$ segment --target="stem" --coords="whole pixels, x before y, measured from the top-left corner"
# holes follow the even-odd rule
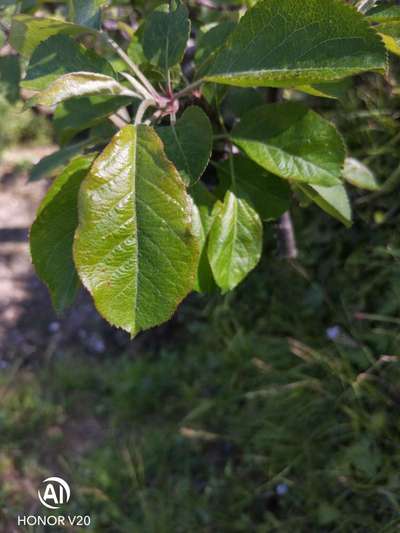
[[[142,98],[143,97],[146,99],[150,99],[154,96],[153,95],[149,93],[149,91],[132,76],[131,75],[127,73],[121,72],[122,75],[127,79],[134,89],[140,93]]]
[[[195,82],[190,84],[185,88],[174,95],[175,99],[178,99],[183,96],[194,91],[196,89],[205,81],[201,80],[198,80]]]
[[[148,100],[143,100],[138,109],[135,118],[135,125],[137,125],[141,123],[144,116],[148,108],[156,105],[156,101],[153,99],[146,99]]]
[[[140,70],[138,66],[133,62],[125,52],[114,40],[110,38],[107,34],[103,33],[104,38],[106,43],[119,55],[131,70],[143,84],[144,86],[154,98],[158,97],[159,95],[158,93],[151,83],[143,74]]]

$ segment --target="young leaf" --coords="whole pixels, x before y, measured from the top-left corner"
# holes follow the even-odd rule
[[[143,42],[143,46],[144,52],[148,60],[159,67],[165,72],[182,60],[190,33],[190,22],[187,8],[179,2],[173,7],[174,2],[171,2],[171,8],[167,3],[160,6],[150,15],[145,23]]]
[[[88,28],[60,20],[56,19],[35,17],[27,15],[19,15],[13,18],[10,35],[10,43],[22,56],[29,57],[38,45],[53,35],[58,35],[63,34],[75,37],[93,31]]]
[[[118,133],[95,162],[81,189],[80,198],[80,221],[75,240],[74,253],[75,261],[81,280],[93,296],[97,309],[110,323],[126,330],[132,335],[168,320],[180,302],[193,287],[198,258],[198,243],[192,228],[192,203],[175,168],[165,155],[161,141],[153,129],[147,126],[127,126]]]
[[[336,80],[368,70],[383,72],[386,66],[386,56],[384,47],[379,37],[369,25],[362,15],[353,8],[338,0],[264,0],[259,2],[243,16],[238,25],[217,57],[206,77],[207,80],[219,83],[249,87],[255,86],[292,87]]]
[[[213,139],[213,133],[210,121],[208,117],[200,107],[192,106],[185,110],[182,116],[175,125],[161,127],[157,129],[157,133],[163,141],[166,155],[173,162],[184,181],[186,185],[190,185],[196,182],[200,178],[208,164],[211,155]]]
[[[91,95],[105,95],[130,96],[132,93],[113,78],[102,74],[87,72],[74,72],[76,73],[65,74],[53,82],[44,90],[34,97],[29,102],[30,105],[54,106],[65,100],[75,97]]]
[[[193,212],[192,216],[195,235],[198,237],[200,245],[200,255],[196,280],[194,286],[194,290],[201,293],[210,293],[216,290],[216,286],[208,257],[207,249],[209,233],[215,217],[215,211],[214,207],[217,201],[217,199],[206,187],[202,182],[198,182],[189,190],[193,200]]]
[[[309,186],[310,185],[302,185],[298,185],[299,189],[323,210],[331,216],[342,222],[342,223],[348,227],[352,226],[352,210],[346,190],[343,184],[332,187]]]
[[[131,103],[131,98],[122,96],[121,97],[111,96],[93,96],[89,97],[84,97],[74,98],[61,103],[57,107],[53,117],[53,123],[59,140],[62,144],[70,141],[77,133],[97,125],[110,115],[114,113],[123,107]]]
[[[252,110],[246,114],[232,132],[232,139],[245,153],[259,165],[276,175],[286,179],[326,186],[332,186],[340,183],[340,179],[345,157],[345,150],[343,140],[333,125],[300,103],[287,103],[266,105]]]
[[[21,74],[20,62],[18,56],[14,55],[7,55],[5,56],[0,56],[0,86],[3,91],[5,96],[9,102],[14,103],[19,99],[19,85]]]
[[[30,61],[25,79],[22,81],[21,86],[27,89],[36,90],[43,90],[52,82],[64,74],[78,72],[76,71],[100,73],[110,76],[115,74],[113,69],[108,61],[98,55],[94,52],[77,43],[67,35],[60,34],[52,36],[40,44],[34,51]]]
[[[233,158],[233,169],[229,161],[225,161],[218,169],[218,175],[220,182],[220,186],[225,191],[231,187],[233,182],[235,183],[237,196],[245,200],[253,206],[263,220],[272,220],[277,218],[289,209],[290,201],[290,188],[287,182],[270,173],[249,159],[241,156]],[[234,177],[230,174],[234,171]]]
[[[107,0],[69,0],[69,18],[79,25],[85,26],[96,29],[100,29],[101,25],[101,7],[105,4]]]
[[[349,183],[359,188],[368,190],[373,191],[379,190],[379,186],[372,171],[365,165],[356,159],[352,158],[346,158],[343,173],[343,178]]]
[[[261,219],[251,206],[243,199],[239,198],[231,191],[227,191],[222,206],[219,202],[215,207],[216,211],[215,218],[210,232],[208,248],[208,255],[214,277],[218,285],[224,293],[235,288],[259,262],[261,256],[263,240],[262,236],[263,232]]]
[[[54,307],[59,313],[73,302],[79,287],[79,281],[72,258],[72,250],[74,234],[78,223],[78,214],[77,210],[78,190],[92,163],[94,156],[81,156],[70,163],[52,185],[38,210],[37,217],[32,227],[30,235],[30,245],[32,258],[35,269],[39,277],[49,288]]]

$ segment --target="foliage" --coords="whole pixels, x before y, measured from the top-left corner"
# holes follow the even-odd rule
[[[70,303],[72,299],[65,279],[79,279],[92,295],[98,310],[108,321],[132,334],[169,320],[178,304],[191,291],[233,290],[259,262],[263,246],[263,227],[290,207],[289,186],[302,203],[306,197],[349,227],[353,220],[344,181],[363,188],[377,188],[373,176],[353,158],[347,160],[344,142],[334,125],[299,101],[305,93],[331,98],[341,95],[350,77],[366,72],[385,73],[387,69],[387,48],[395,54],[399,20],[395,4],[385,9],[371,1],[350,6],[342,0],[303,0],[266,0],[234,4],[227,10],[217,4],[212,18],[195,9],[190,10],[179,0],[157,6],[138,6],[138,27],[129,26],[129,14],[116,20],[113,9],[106,2],[70,0],[68,7],[62,2],[35,16],[35,2],[13,17],[12,8],[5,6],[6,17],[11,17],[10,43],[20,55],[25,75],[21,85],[36,92],[26,105],[52,107],[61,145],[60,153],[34,170],[34,179],[49,175],[67,161],[63,176],[74,176],[75,155],[99,153],[77,192],[66,200],[76,225],[63,228],[72,238],[63,240],[65,264],[50,268],[52,246],[59,238],[60,222],[46,218],[47,235],[43,231],[42,244],[32,243],[33,260],[43,281],[49,286],[54,301]],[[64,185],[56,195],[45,198],[46,213],[58,213],[48,205],[63,195]],[[15,78],[15,55],[0,70]],[[275,88],[289,101],[273,102]],[[188,45],[188,36],[193,35],[195,52]],[[199,179],[204,189],[199,199]],[[36,224],[43,224],[42,211]]]

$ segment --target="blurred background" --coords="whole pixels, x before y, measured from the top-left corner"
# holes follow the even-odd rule
[[[347,142],[349,154],[369,165],[382,187],[376,193],[351,191],[356,223],[349,230],[312,206],[305,209],[294,203],[291,210],[299,253],[296,261],[280,258],[276,227],[269,225],[265,237],[265,252],[259,266],[234,293],[223,296],[190,296],[170,323],[130,341],[124,334],[107,326],[94,310],[88,296],[82,292],[76,305],[62,317],[54,315],[47,291],[34,274],[28,250],[28,233],[37,207],[49,184],[48,180],[26,183],[31,166],[57,148],[50,117],[35,110],[23,111],[23,101],[17,87],[19,74],[9,68],[0,82],[0,532],[26,531],[15,526],[15,515],[42,513],[35,494],[43,478],[59,474],[71,484],[70,514],[91,514],[94,531],[116,533],[351,532],[382,533],[400,531],[400,163],[400,101],[398,60],[392,59],[391,75],[385,79],[370,74],[357,79],[339,101],[311,99],[312,105],[337,124]],[[12,52],[1,36],[0,63],[4,67]]]

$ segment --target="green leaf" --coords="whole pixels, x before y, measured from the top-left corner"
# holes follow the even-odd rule
[[[171,5],[171,11],[167,3],[160,6],[148,17],[145,23],[143,41],[143,46],[144,52],[148,60],[159,67],[165,72],[170,68],[182,61],[190,33],[190,22],[187,8],[179,2],[174,9]]]
[[[80,198],[80,222],[75,241],[74,257],[81,280],[93,296],[97,309],[110,323],[127,331],[132,335],[157,325],[169,319],[179,303],[193,287],[198,258],[198,243],[192,228],[192,202],[176,169],[166,158],[161,141],[153,129],[147,126],[127,126],[118,133],[95,162],[81,189]]]
[[[194,286],[194,290],[201,293],[210,293],[215,291],[216,286],[208,257],[207,249],[209,233],[215,217],[215,212],[214,207],[216,203],[217,199],[206,187],[202,182],[198,182],[191,188],[190,193],[194,202],[192,217],[194,230],[195,234],[198,238],[200,245],[200,255],[196,280]]]
[[[352,78],[345,78],[345,79],[333,82],[326,83],[316,84],[312,86],[300,86],[296,87],[296,90],[301,91],[314,96],[326,98],[337,99],[343,99],[352,85]]]
[[[225,161],[218,169],[218,177],[223,190],[235,187],[235,191],[238,197],[243,199],[253,206],[263,220],[272,220],[279,217],[288,210],[290,203],[290,188],[287,182],[277,177],[264,169],[249,159],[241,156],[232,158],[232,167],[229,161]],[[234,173],[233,179],[232,172]]]
[[[89,97],[81,97],[68,100],[58,105],[54,114],[53,122],[58,138],[61,143],[69,142],[77,133],[97,125],[110,115],[114,113],[119,109],[131,103],[131,98],[127,97],[103,96],[93,96]]]
[[[210,66],[219,50],[236,27],[235,23],[231,21],[225,21],[216,25],[210,29],[200,37],[196,50],[195,57],[196,69],[198,73],[198,77],[204,76],[208,71]]]
[[[236,29],[231,35],[206,76],[207,80],[219,83],[242,86],[292,87],[336,80],[369,70],[384,72],[386,65],[386,56],[384,47],[380,39],[361,14],[351,7],[338,0],[304,0],[300,2],[293,0],[264,0],[259,2],[243,16]]]
[[[96,29],[100,29],[101,25],[101,7],[108,2],[105,0],[69,0],[69,18],[74,22],[80,25]]]
[[[40,90],[44,89],[52,82],[63,75],[79,71],[84,72],[96,72],[111,76],[115,74],[113,69],[107,61],[92,51],[77,43],[67,35],[60,34],[51,37],[39,45],[34,51],[29,64],[26,77],[21,83],[22,87],[33,90]]]
[[[386,47],[389,51],[396,55],[400,55],[400,22],[389,22],[380,24],[375,27],[376,31],[378,31],[382,37]]]
[[[243,199],[239,198],[231,191],[227,191],[222,206],[219,202],[215,208],[215,218],[210,232],[208,248],[208,255],[214,277],[218,285],[224,293],[235,288],[259,262],[261,256],[263,241],[262,237],[263,231],[261,219],[254,209]]]
[[[266,99],[260,90],[249,88],[243,88],[229,87],[223,100],[221,105],[224,117],[228,124],[234,122],[236,118],[240,118],[247,112],[256,107],[262,106]]]
[[[345,157],[345,150],[343,140],[333,125],[300,103],[285,103],[266,105],[252,110],[246,114],[232,132],[232,139],[245,153],[259,165],[276,175],[286,179],[305,182],[311,184],[330,186],[340,183],[340,179]]]
[[[368,190],[373,191],[379,190],[379,186],[374,175],[370,169],[365,165],[356,159],[352,158],[346,158],[343,173],[343,178],[349,183],[359,188]]]
[[[20,62],[18,56],[14,55],[0,56],[0,92],[4,91],[5,96],[9,102],[13,103],[17,101],[19,97],[19,86],[21,74]]]
[[[389,5],[382,4],[382,5],[377,6],[371,10],[366,13],[367,19],[371,22],[400,22],[400,6],[395,4]]]
[[[332,187],[326,187],[303,185],[297,185],[303,193],[307,196],[323,210],[331,216],[342,222],[342,223],[348,227],[352,226],[352,210],[346,190],[343,184]]]
[[[75,37],[93,31],[88,28],[60,20],[51,18],[43,18],[26,15],[19,15],[13,18],[10,35],[10,43],[19,53],[28,58],[38,45],[53,35],[58,35],[63,34]]]
[[[186,185],[190,185],[196,182],[200,178],[208,164],[211,155],[213,140],[213,134],[211,124],[209,119],[202,109],[196,106],[188,107],[175,125],[167,126],[158,128],[157,132],[164,144],[166,155],[173,162],[184,181]]]
[[[94,95],[103,95],[130,96],[132,93],[113,78],[102,74],[87,72],[74,72],[76,73],[65,74],[53,82],[44,90],[30,100],[28,105],[40,105],[49,107],[56,105],[65,100],[75,97]]]
[[[41,179],[51,177],[71,161],[71,159],[81,152],[87,145],[89,141],[84,141],[63,148],[41,159],[32,169],[29,176],[29,182],[37,181]]]
[[[74,235],[78,222],[77,202],[78,198],[78,190],[92,163],[94,155],[80,157],[71,162],[61,175],[54,181],[52,185],[38,210],[37,217],[31,229],[30,236],[30,245],[32,258],[35,269],[41,280],[48,286],[55,309],[60,312],[73,303],[79,287],[79,280],[73,263],[72,250]]]

